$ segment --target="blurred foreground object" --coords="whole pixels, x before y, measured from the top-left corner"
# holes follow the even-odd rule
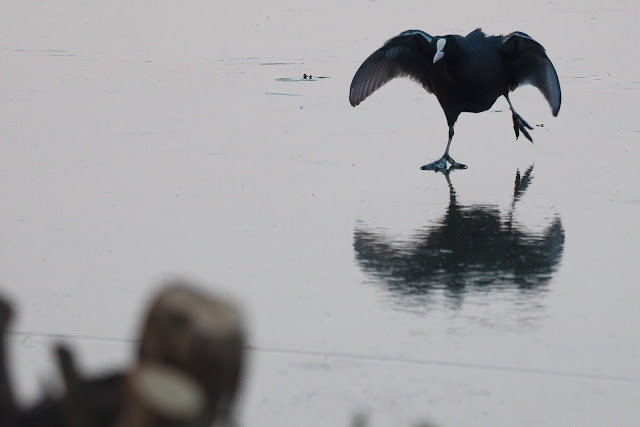
[[[85,377],[76,368],[72,351],[66,345],[57,345],[56,356],[64,384],[64,390],[61,396],[46,395],[32,407],[24,409],[15,401],[9,378],[9,370],[6,363],[6,334],[12,313],[11,307],[0,297],[0,427],[62,426],[67,427],[149,427],[153,426],[182,427],[203,427],[213,425],[233,425],[233,405],[239,388],[244,364],[246,337],[242,314],[234,303],[201,291],[182,283],[173,283],[163,288],[152,302],[142,328],[137,365],[124,372],[114,372],[95,377]]]
[[[143,329],[139,352],[140,363],[156,362],[176,369],[194,378],[205,393],[204,411],[209,425],[213,420],[226,422],[230,419],[233,402],[239,387],[244,359],[245,335],[241,314],[238,308],[232,303],[200,293],[191,288],[177,284],[165,289],[156,299],[150,309]]]

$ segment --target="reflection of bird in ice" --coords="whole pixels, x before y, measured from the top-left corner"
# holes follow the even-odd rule
[[[501,215],[497,207],[482,205],[463,206],[458,204],[449,173],[445,172],[450,191],[449,205],[443,218],[434,225],[416,230],[411,238],[401,242],[383,232],[369,230],[359,226],[354,233],[354,248],[356,260],[362,270],[384,283],[391,292],[403,295],[424,295],[435,289],[446,289],[453,297],[460,297],[473,286],[485,289],[519,289],[533,291],[547,283],[560,262],[564,245],[564,230],[559,216],[553,219],[543,231],[538,233],[529,231],[520,226],[513,218],[515,206],[531,183],[533,165],[522,176],[516,175],[512,206],[508,215]]]
[[[449,128],[449,137],[444,155],[437,161],[425,165],[420,169],[440,171],[445,170],[448,161],[452,168],[467,168],[462,164],[455,162],[448,153],[454,133],[454,125],[461,112],[477,113],[488,110],[501,95],[508,101],[512,114],[514,130],[517,139],[521,131],[529,141],[533,141],[527,129],[534,129],[515,111],[508,94],[520,85],[531,84],[541,91],[550,105],[554,116],[558,114],[561,103],[561,90],[556,72],[542,45],[523,32],[514,32],[506,36],[486,36],[479,28],[463,37],[458,35],[432,36],[420,30],[408,30],[389,40],[383,46],[368,57],[357,71],[351,84],[349,98],[351,105],[356,106],[384,84],[397,77],[408,77],[420,83],[427,92],[435,94],[445,114]]]

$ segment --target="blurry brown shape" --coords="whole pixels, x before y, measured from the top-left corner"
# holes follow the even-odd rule
[[[71,349],[63,344],[57,345],[55,353],[65,387],[61,395],[45,393],[41,400],[29,408],[20,408],[16,403],[10,384],[6,359],[6,335],[12,312],[10,305],[0,298],[0,427],[207,427],[215,421],[216,425],[228,425],[232,423],[232,405],[239,387],[244,358],[245,336],[241,313],[235,304],[218,297],[211,296],[184,284],[171,284],[159,293],[152,303],[143,326],[138,365],[126,371],[86,377],[77,368]]]
[[[205,410],[205,393],[201,386],[190,376],[176,369],[155,362],[141,363],[127,380],[127,388],[125,394],[126,405],[121,418],[116,424],[119,427],[197,427],[210,425]]]
[[[151,305],[143,329],[139,353],[140,366],[153,362],[177,369],[193,378],[204,391],[205,397],[204,408],[205,416],[203,425],[210,425],[214,420],[220,424],[230,423],[232,419],[233,402],[238,392],[245,357],[244,350],[246,338],[241,314],[236,305],[222,298],[206,294],[181,283],[171,283],[159,294]]]

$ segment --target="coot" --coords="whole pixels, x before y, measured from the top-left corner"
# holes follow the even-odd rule
[[[356,73],[351,84],[349,98],[351,105],[355,107],[384,84],[397,77],[408,77],[420,83],[427,92],[435,94],[445,114],[449,128],[449,137],[444,155],[439,160],[420,167],[424,170],[441,171],[447,169],[447,162],[454,168],[468,168],[448,155],[454,132],[454,125],[461,112],[477,113],[488,110],[501,95],[508,101],[513,117],[513,126],[517,139],[521,131],[528,140],[533,141],[527,129],[534,129],[515,110],[509,98],[509,93],[524,84],[531,84],[540,90],[550,105],[553,115],[557,116],[561,103],[561,91],[557,74],[542,45],[525,33],[517,31],[505,36],[487,36],[479,28],[464,37],[459,35],[433,36],[419,30],[408,30],[389,40],[365,60]]]

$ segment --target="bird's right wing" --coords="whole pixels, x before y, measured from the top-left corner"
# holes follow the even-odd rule
[[[436,51],[435,47],[432,43],[432,36],[420,30],[408,30],[389,40],[383,46],[368,57],[360,67],[353,78],[350,89],[349,100],[352,106],[356,106],[382,86],[391,80],[398,77],[408,77],[422,84],[425,89],[431,93],[429,74],[432,66],[432,59]]]

